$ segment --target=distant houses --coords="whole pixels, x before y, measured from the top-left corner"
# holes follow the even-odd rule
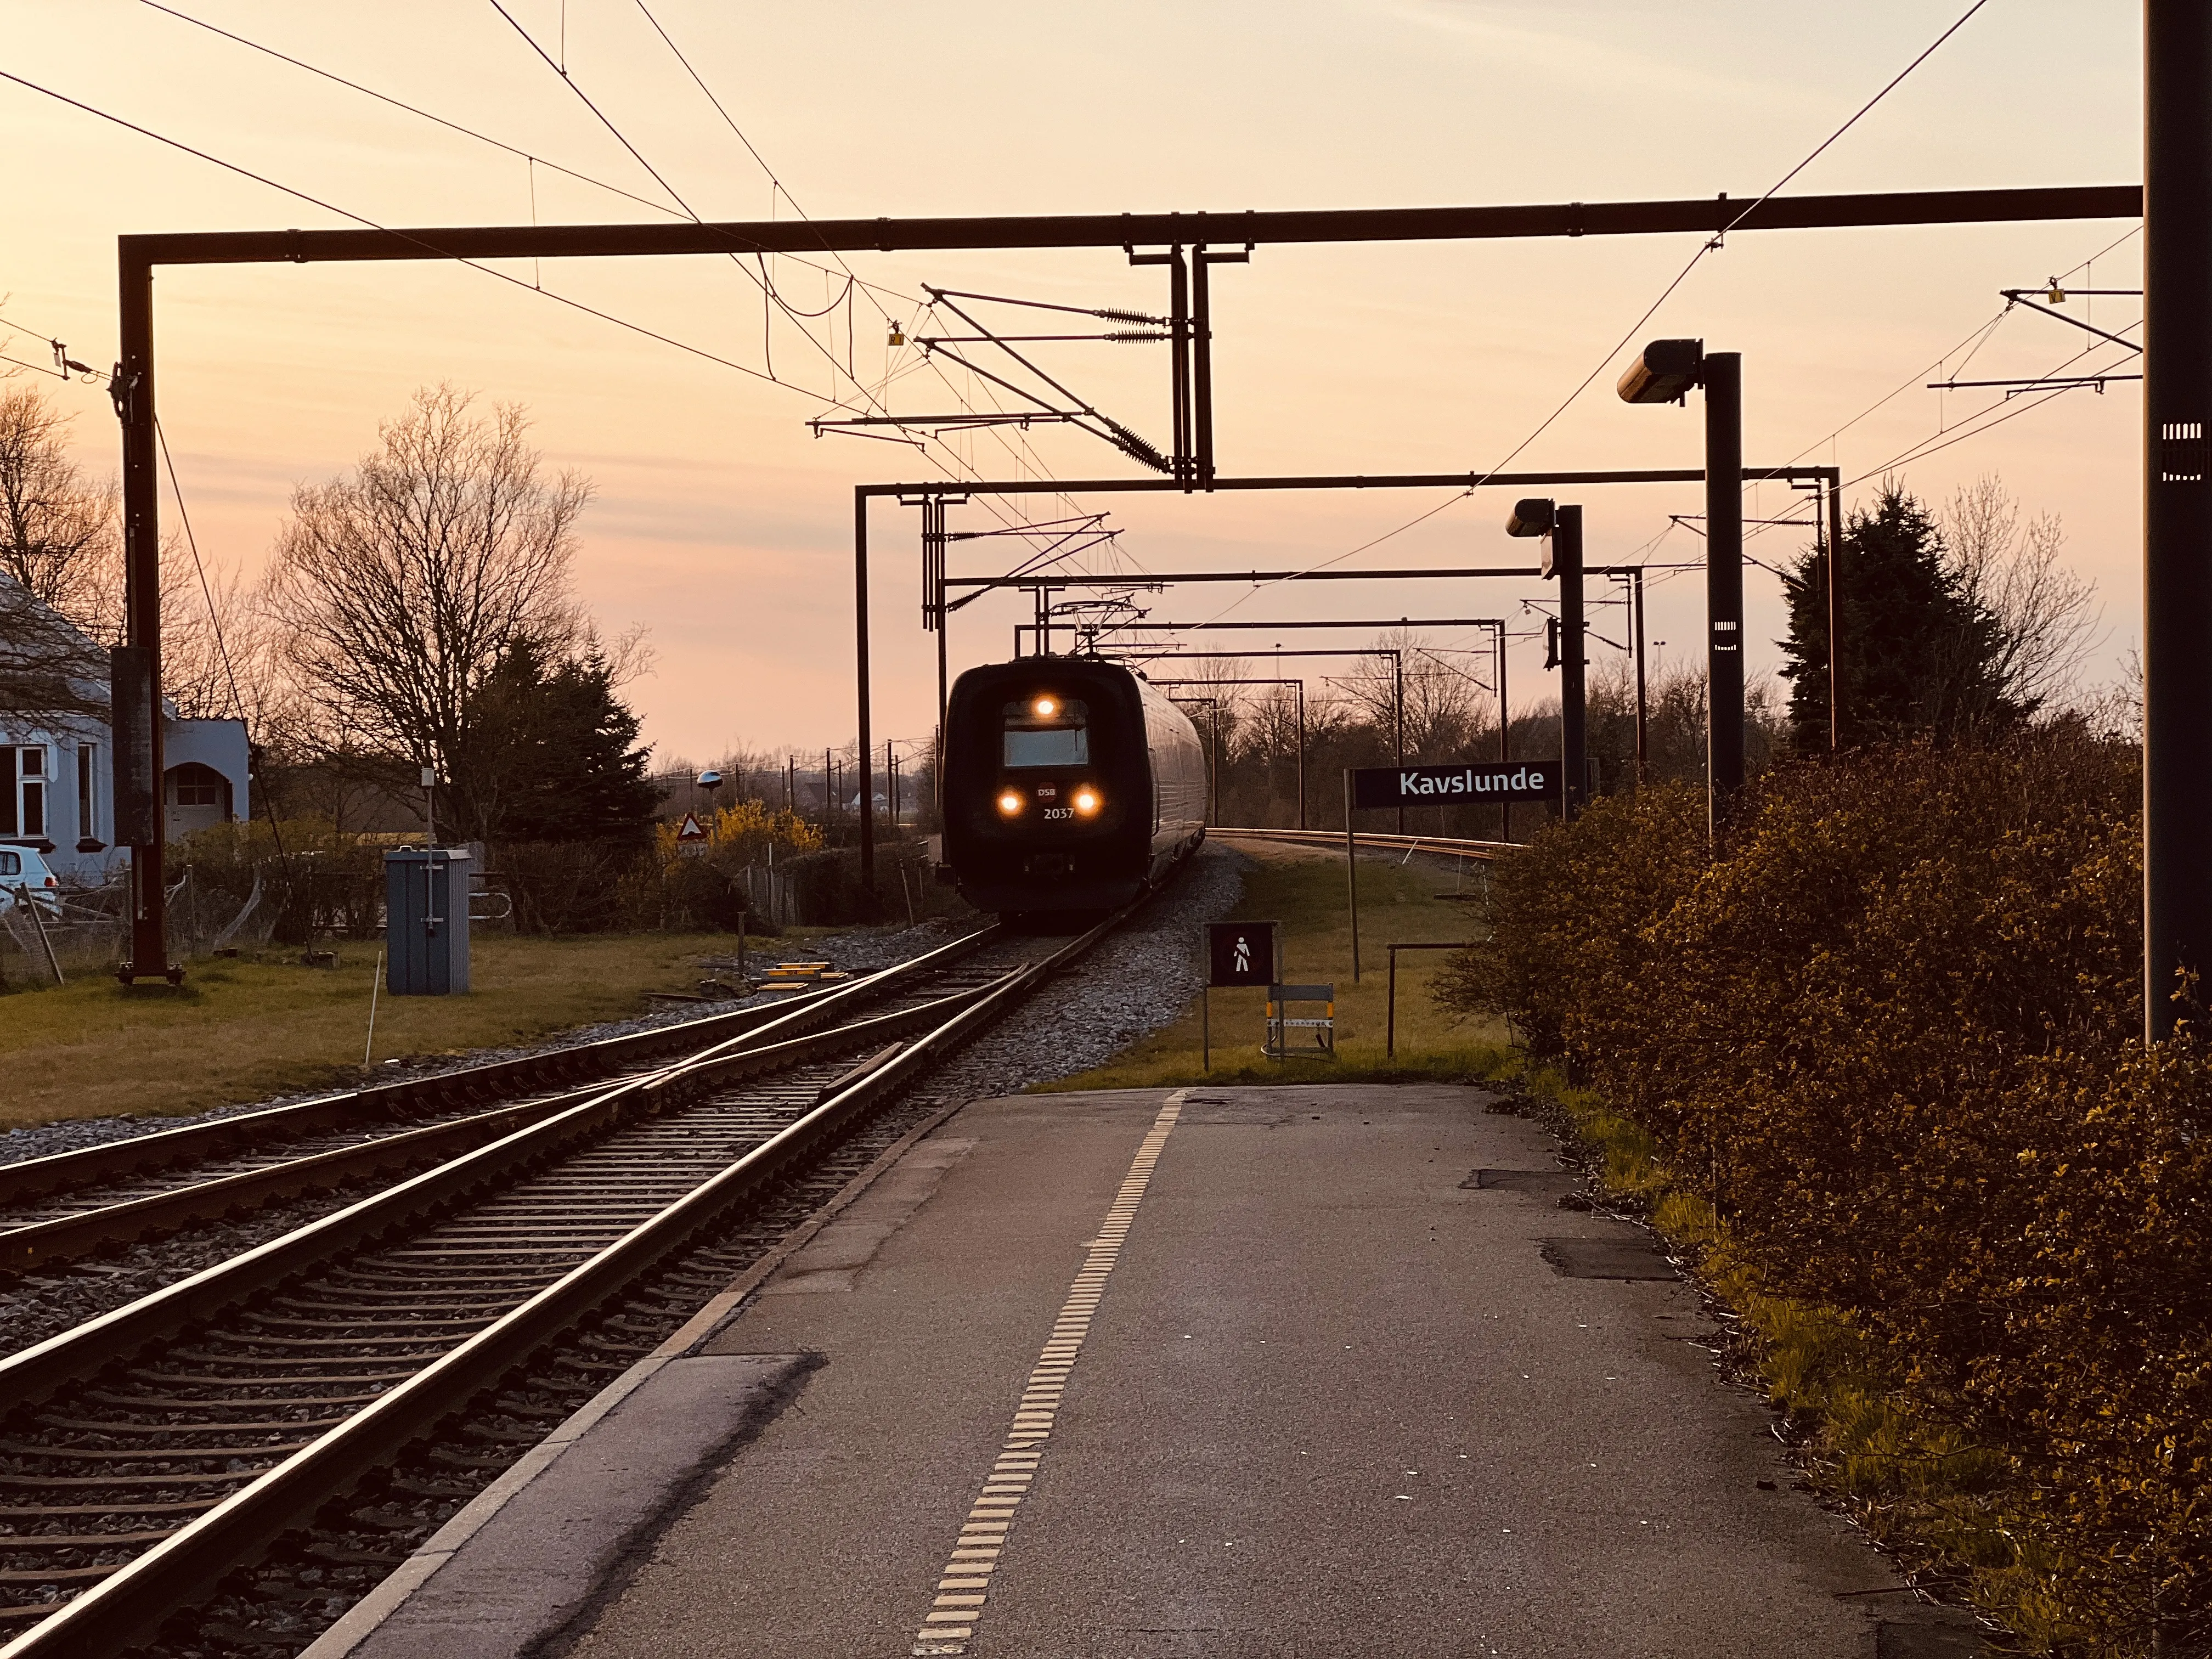
[[[112,734],[102,715],[75,714],[46,717],[35,726],[0,714],[0,843],[37,849],[64,884],[94,887],[123,872],[128,851],[114,845]],[[167,835],[173,840],[204,828],[245,820],[249,813],[249,745],[244,720],[233,719],[183,719],[163,700],[164,796]],[[89,702],[105,701],[104,687],[80,685]]]

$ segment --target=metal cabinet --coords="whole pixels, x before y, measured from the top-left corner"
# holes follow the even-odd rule
[[[386,991],[392,995],[437,995],[465,993],[470,988],[469,854],[466,850],[406,848],[386,854],[387,968]]]

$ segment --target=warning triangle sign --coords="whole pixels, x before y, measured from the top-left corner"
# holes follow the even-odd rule
[[[694,813],[687,812],[681,822],[678,834],[678,839],[680,843],[699,842],[708,840],[708,834]]]

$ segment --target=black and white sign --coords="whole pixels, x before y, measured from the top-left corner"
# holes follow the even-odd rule
[[[1355,769],[1353,772],[1353,805],[1358,808],[1541,802],[1559,799],[1562,763],[1555,760]]]
[[[1208,981],[1209,987],[1266,987],[1274,983],[1274,921],[1207,923]]]

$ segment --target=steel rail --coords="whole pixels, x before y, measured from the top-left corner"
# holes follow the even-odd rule
[[[0,1649],[0,1659],[86,1659],[149,1639],[179,1610],[205,1596],[222,1577],[459,1410],[533,1353],[726,1215],[750,1192],[781,1176],[848,1123],[1094,946],[1138,907],[1132,904],[1045,959],[1012,970],[988,986],[781,1044],[687,1061],[651,1079],[624,1083],[548,1123],[532,1127],[372,1199],[1,1364],[0,1390],[35,1399],[188,1323],[396,1224],[396,1204],[419,1216],[505,1174],[526,1143],[544,1155],[599,1133],[632,1096],[634,1106],[672,1105],[765,1070],[777,1052],[817,1052],[920,1023],[929,1028],[753,1150],[674,1203]]]
[[[429,1077],[402,1079],[0,1166],[0,1209],[205,1156],[278,1132],[300,1134],[345,1127],[367,1116],[404,1118],[458,1099],[491,1098],[524,1088],[582,1082],[617,1071],[623,1064],[658,1053],[682,1050],[690,1038],[709,1029],[750,1030],[801,1005],[799,998],[691,1022],[451,1071]],[[813,990],[804,996],[809,1003],[830,993]]]
[[[1486,862],[1519,848],[1521,844],[1468,838],[1400,835],[1357,831],[1354,838],[1358,844],[1386,850],[1422,851]],[[1346,837],[1341,830],[1325,830],[1210,826],[1206,832],[1209,838],[1262,840],[1341,849]]]
[[[651,1056],[674,1053],[678,1057],[764,1041],[770,1032],[802,1030],[831,1016],[841,1004],[876,997],[916,975],[937,970],[996,941],[1002,931],[990,926],[902,963],[795,999],[696,1021],[249,1114],[0,1167],[0,1209],[80,1190],[216,1153],[274,1133],[295,1134],[356,1125],[363,1116],[396,1118],[447,1102],[514,1094],[583,1076],[605,1079]],[[240,1172],[0,1232],[0,1273],[20,1272],[109,1243],[128,1242],[164,1226],[210,1218],[323,1188],[344,1176],[392,1165],[381,1148],[411,1159],[451,1146],[499,1132],[500,1109]],[[599,1084],[502,1110],[548,1115]],[[701,1051],[698,1040],[726,1030],[735,1033]]]
[[[38,1404],[64,1386],[82,1381],[295,1274],[518,1176],[644,1113],[677,1103],[678,1097],[657,1092],[660,1085],[691,1072],[680,1066],[618,1083],[539,1123],[531,1124],[348,1206],[0,1360],[0,1396],[16,1407]],[[975,988],[923,1005],[706,1061],[733,1079],[763,1075],[870,1040],[886,1041],[923,1018],[984,994]]]
[[[732,1075],[763,1075],[878,1036],[895,1036],[919,1016],[979,993],[959,990],[950,998],[761,1046],[720,1045],[680,1065],[612,1084],[535,1124],[525,1124],[489,1144],[202,1271],[0,1359],[0,1401],[29,1406],[115,1362],[328,1257],[470,1194],[483,1182],[514,1177],[514,1173],[620,1123],[625,1109],[651,1109],[666,1102],[652,1091],[694,1064],[744,1067]]]

